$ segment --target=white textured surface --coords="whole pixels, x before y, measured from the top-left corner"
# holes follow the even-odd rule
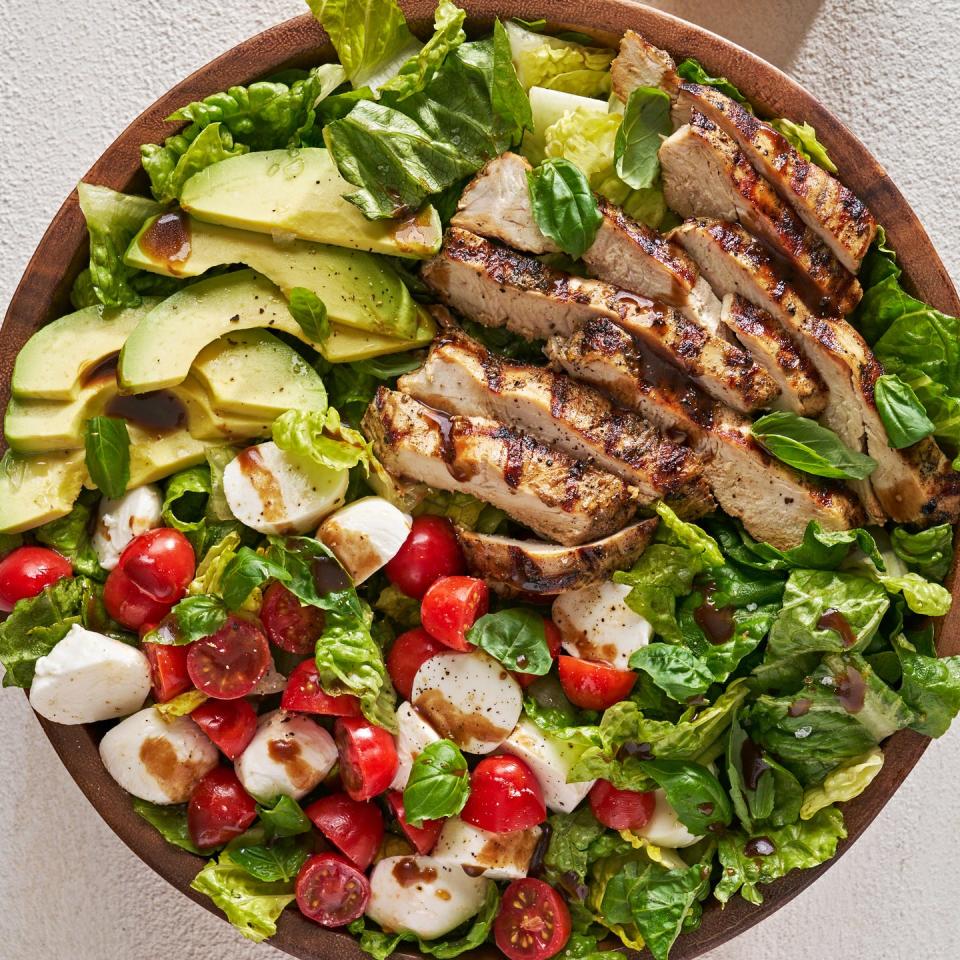
[[[0,306],[4,307],[46,224],[76,181],[131,119],[169,86],[239,40],[303,9],[299,0],[29,0],[1,0],[0,96],[4,120],[0,151]],[[7,960],[268,960],[281,954],[244,941],[222,922],[181,896],[141,864],[103,824],[63,770],[18,690],[0,693],[0,955]],[[959,0],[740,0],[662,0],[654,5],[692,19],[743,44],[790,72],[827,103],[873,150],[914,205],[956,282],[960,280],[960,236],[956,231],[960,100],[941,91],[954,80],[956,51],[960,48]],[[960,884],[956,867],[960,850],[960,731],[936,742],[866,835],[823,879],[769,920],[710,956],[710,960],[789,960],[796,957],[841,957],[857,960],[945,960],[960,955]]]

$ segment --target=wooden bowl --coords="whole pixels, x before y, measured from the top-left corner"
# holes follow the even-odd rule
[[[841,178],[865,201],[883,225],[903,264],[909,290],[946,313],[960,314],[960,300],[922,225],[881,166],[847,129],[811,95],[773,66],[726,40],[673,16],[624,0],[461,0],[474,28],[488,27],[493,16],[535,18],[548,9],[554,22],[616,37],[631,27],[675,55],[696,57],[713,73],[728,76],[764,114],[811,121],[840,170]],[[315,20],[306,14],[272,28],[240,44],[167,92],[125,130],[82,179],[124,191],[146,192],[146,180],[140,168],[139,144],[160,141],[172,131],[163,119],[179,106],[235,84],[246,84],[289,67],[306,66],[332,58],[332,50]],[[86,231],[75,192],[67,198],[44,235],[11,301],[2,330],[0,365],[0,410],[6,407],[14,358],[27,338],[42,325],[69,310],[69,287],[87,260]],[[153,869],[193,900],[218,913],[209,899],[189,889],[201,861],[172,846],[133,812],[129,797],[106,772],[97,753],[101,727],[59,726],[40,719],[47,737],[81,790],[120,838]],[[764,889],[765,903],[757,908],[738,898],[723,910],[711,899],[699,930],[680,936],[671,957],[686,960],[724,943],[778,909],[812,882],[835,860],[816,869],[797,871]],[[868,826],[926,749],[928,738],[903,730],[887,741],[884,770],[865,793],[843,807],[849,835],[838,852],[842,853]],[[323,930],[289,908],[279,923],[272,945],[304,960],[360,960],[364,955],[349,934]],[[960,653],[959,603],[939,629],[940,654]],[[429,29],[435,0],[400,0],[411,23],[419,32]],[[475,960],[498,957],[500,952],[487,947],[473,952]],[[957,595],[957,570],[952,571],[949,587]],[[397,953],[398,957],[421,958],[418,952]]]

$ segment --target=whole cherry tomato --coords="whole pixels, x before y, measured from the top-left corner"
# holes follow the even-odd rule
[[[368,800],[387,790],[395,775],[398,765],[398,758],[394,738],[388,731],[361,718],[337,718],[334,729],[335,740],[339,751],[340,777],[347,794],[354,800]]]
[[[384,835],[384,822],[380,809],[372,802],[354,800],[345,793],[335,793],[320,798],[304,810],[317,829],[361,870],[365,871],[373,861]]]
[[[187,824],[191,838],[196,846],[203,849],[219,846],[244,832],[257,817],[256,802],[244,789],[232,768],[220,766],[213,769],[202,778],[194,789],[187,808]]]
[[[465,561],[451,522],[445,518],[429,515],[414,518],[410,534],[398,552],[386,565],[385,572],[390,582],[407,595],[418,599],[422,598],[431,584],[441,577],[462,574],[465,569]]]
[[[642,792],[627,790],[619,790],[606,780],[598,779],[590,791],[589,797],[590,806],[597,820],[605,826],[615,830],[640,830],[647,824],[653,814],[655,803],[655,796],[652,791]]]
[[[190,717],[204,732],[213,743],[231,760],[236,760],[252,740],[257,728],[257,716],[253,707],[246,700],[236,699],[234,700],[208,700],[192,711]]]
[[[297,877],[295,888],[297,904],[303,915],[325,927],[341,927],[362,916],[370,899],[370,884],[362,872],[346,858],[336,853],[324,853],[311,856],[304,864]]]
[[[0,612],[10,612],[19,600],[35,596],[47,586],[63,578],[72,576],[72,566],[68,560],[55,551],[43,547],[31,546],[22,546],[9,553],[0,560]]]
[[[516,757],[504,755],[485,758],[478,763],[471,776],[471,793],[460,815],[464,821],[494,833],[504,833],[530,828],[546,820],[546,810],[541,786],[533,772],[525,762]]]
[[[623,671],[605,664],[568,656],[560,656],[558,660],[558,671],[561,684],[566,695],[573,704],[583,709],[604,710],[628,696],[636,680],[636,674],[631,671]]]
[[[422,664],[436,654],[447,651],[449,648],[435,639],[420,626],[401,634],[395,639],[387,657],[386,665],[395,689],[407,700],[411,698],[414,677]]]
[[[231,614],[223,626],[212,635],[196,640],[190,644],[187,661],[188,673],[197,689],[216,699],[226,700],[239,698],[249,694],[269,668],[271,660],[268,642],[257,624]]]
[[[260,616],[270,642],[281,649],[294,654],[305,655],[313,652],[317,641],[324,629],[325,619],[323,611],[315,607],[302,604],[298,598],[281,583],[275,581],[265,590]]]
[[[166,702],[189,689],[192,685],[187,669],[188,648],[184,646],[147,642],[142,644],[142,649],[149,663],[153,696],[157,702]]]
[[[406,819],[402,791],[392,790],[386,794],[386,799],[389,806],[403,832],[416,849],[419,855],[428,855],[437,842],[445,819],[424,820],[420,827],[413,826]]]
[[[552,620],[544,619],[545,637],[551,657],[556,660],[559,655],[561,647],[561,633]],[[513,676],[524,690],[530,686],[541,677],[531,674],[518,672],[514,672]]]
[[[533,878],[524,878],[512,882],[504,893],[494,927],[495,943],[509,960],[547,960],[561,951],[570,939],[572,923],[568,908],[556,890],[544,881]]]
[[[281,699],[281,708],[285,710],[333,716],[361,717],[360,701],[356,696],[348,694],[330,695],[324,692],[320,684],[315,661],[311,658],[300,663],[290,674]]]
[[[466,631],[489,609],[489,589],[482,579],[464,576],[448,576],[436,580],[426,592],[421,603],[421,617],[423,628],[432,636],[451,649],[462,651],[470,650],[472,646],[465,637]]]

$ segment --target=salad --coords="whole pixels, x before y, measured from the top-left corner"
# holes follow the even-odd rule
[[[903,728],[937,738],[960,710],[960,657],[937,657],[933,625],[949,608],[954,526],[960,517],[960,385],[955,354],[960,322],[909,296],[885,234],[802,118],[761,118],[733,83],[628,31],[616,49],[544,22],[510,20],[468,40],[463,9],[440,0],[426,41],[413,35],[394,0],[308,0],[340,59],[213,94],[175,111],[168,139],[141,147],[151,197],[80,183],[91,258],[72,289],[75,311],[40,328],[15,359],[0,483],[0,663],[40,716],[59,724],[95,724],[103,765],[150,827],[197,859],[194,883],[248,939],[270,938],[286,909],[350,934],[377,960],[408,948],[445,960],[490,942],[511,960],[609,960],[620,943],[663,960],[711,900],[762,902],[765,884],[833,858],[845,838],[844,805],[868,789],[884,765],[884,740]]]

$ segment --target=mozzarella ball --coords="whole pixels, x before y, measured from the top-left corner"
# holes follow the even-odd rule
[[[356,501],[338,510],[324,521],[317,532],[317,537],[330,548],[355,584],[360,584],[384,566],[394,557],[409,535],[413,518],[381,497],[371,496]]]
[[[463,821],[460,817],[453,816],[446,820],[432,852],[433,858],[448,865],[461,867],[476,875],[482,875],[494,880],[511,880],[525,877],[542,831],[540,827],[536,827],[504,833],[493,833]]]
[[[396,738],[396,745],[398,761],[397,772],[389,788],[403,791],[407,784],[415,758],[431,743],[442,739],[427,721],[408,703],[404,702],[397,710],[398,732]]]
[[[104,498],[100,503],[97,521],[92,541],[101,566],[108,571],[114,569],[124,548],[137,536],[161,525],[163,497],[158,487],[151,484],[129,490],[119,499]]]

